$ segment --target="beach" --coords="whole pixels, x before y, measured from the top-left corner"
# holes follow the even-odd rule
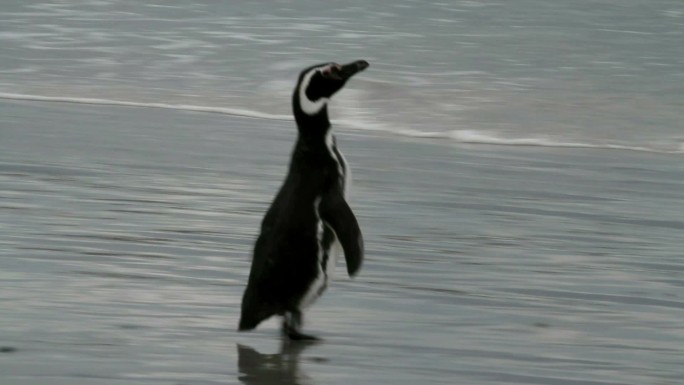
[[[296,132],[294,122],[173,109],[1,100],[0,105],[0,348],[0,381],[2,385],[237,384],[543,384],[547,385],[678,384],[684,376],[684,261],[680,252],[684,241],[684,158],[677,154],[625,150],[465,144],[438,138],[416,138],[335,125],[338,144],[354,172],[350,200],[366,238],[366,260],[358,277],[349,280],[341,260],[333,284],[305,316],[305,330],[324,338],[319,344],[289,344],[281,341],[277,319],[263,323],[255,332],[237,333],[240,301],[249,270],[251,250],[262,216],[285,176]]]

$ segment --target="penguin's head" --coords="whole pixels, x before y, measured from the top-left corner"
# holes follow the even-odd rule
[[[324,108],[331,97],[343,87],[352,76],[366,69],[370,65],[364,60],[359,60],[347,64],[341,65],[333,62],[314,65],[303,70],[300,74],[296,88],[293,97],[293,101],[295,109],[295,115],[299,112],[309,116],[315,116]]]

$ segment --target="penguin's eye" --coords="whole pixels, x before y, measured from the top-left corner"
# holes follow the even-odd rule
[[[340,74],[341,66],[337,64],[335,64],[327,67],[322,70],[321,73],[324,77],[331,78],[339,79],[340,77],[339,72]]]

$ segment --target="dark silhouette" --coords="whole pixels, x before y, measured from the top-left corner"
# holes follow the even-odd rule
[[[312,380],[300,372],[299,368],[300,354],[309,347],[316,343],[312,341],[291,341],[284,339],[279,353],[273,354],[262,354],[248,346],[237,344],[238,356],[238,370],[240,374],[239,381],[246,385],[304,385],[313,384]]]

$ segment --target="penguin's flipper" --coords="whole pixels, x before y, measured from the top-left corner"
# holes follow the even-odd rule
[[[364,246],[363,237],[357,221],[351,209],[340,192],[331,192],[324,197],[321,202],[319,208],[319,213],[324,222],[334,231],[338,240],[342,246],[344,252],[348,273],[350,277],[354,276],[360,268],[363,260]]]

